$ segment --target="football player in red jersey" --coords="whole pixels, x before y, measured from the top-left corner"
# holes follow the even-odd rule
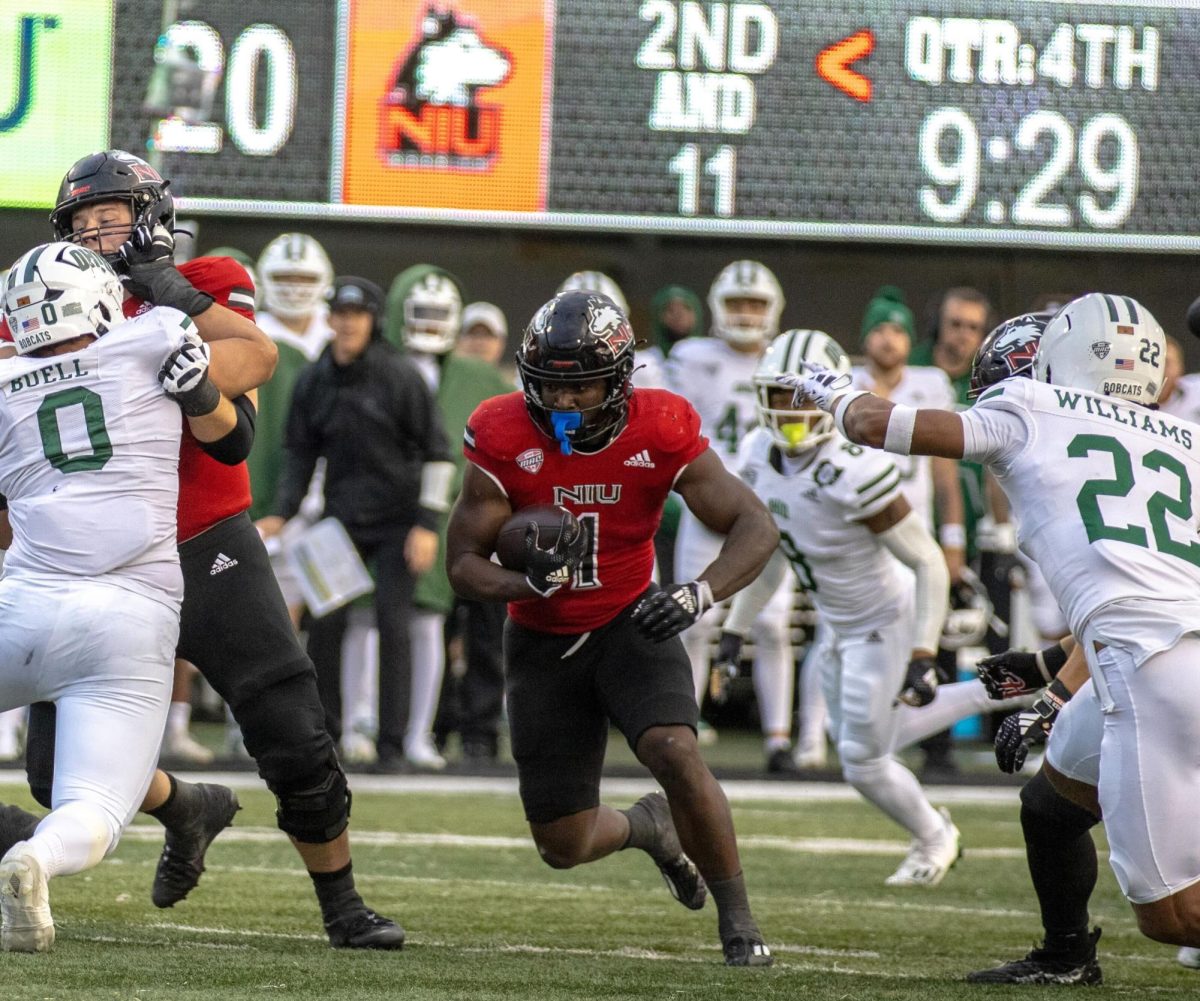
[[[466,479],[448,528],[447,567],[452,586],[466,600],[509,602],[504,642],[507,705],[523,806],[539,853],[554,868],[569,868],[633,846],[650,853],[676,899],[697,910],[712,890],[726,964],[739,966],[768,966],[773,960],[749,908],[728,801],[700,756],[695,733],[698,716],[689,663],[678,635],[712,605],[749,583],[761,570],[779,539],[771,516],[753,492],[727,471],[699,431],[699,416],[685,400],[667,391],[631,388],[635,341],[627,319],[610,299],[595,292],[568,291],[549,301],[532,317],[517,356],[524,391],[492,398],[476,408],[465,430]],[[696,579],[663,592],[650,584],[655,534],[669,490],[675,489],[705,524],[728,538],[718,557]],[[535,528],[527,535],[525,573],[490,562],[499,529],[515,510],[551,502],[572,511],[582,529],[542,548]],[[667,793],[646,795],[626,811],[600,804],[599,785],[610,719]]]
[[[255,410],[249,394],[272,374],[275,347],[254,325],[249,327],[230,363],[209,375],[238,408],[237,426],[218,442],[199,444],[185,427],[180,457],[179,546],[185,589],[177,655],[197,665],[231,709],[262,777],[278,800],[278,826],[290,837],[311,876],[331,945],[340,948],[401,948],[405,931],[366,906],[354,887],[348,832],[350,793],[326,726],[313,666],[296,638],[261,540],[246,512],[252,499],[244,460],[252,442]],[[253,285],[245,269],[230,258],[200,258],[176,268],[172,262],[174,209],[166,183],[148,163],[123,151],[106,151],[79,159],[64,178],[51,220],[58,236],[91,248],[116,263],[129,295],[123,307],[129,317],[153,305],[173,305],[192,316],[203,338],[213,312],[231,309],[253,320]],[[185,783],[159,770],[141,807],[167,827],[166,843],[157,868],[151,899],[166,908],[182,900],[200,879],[206,848],[240,808],[231,790],[215,785]],[[26,768],[35,798],[49,807],[53,774],[54,706],[42,703],[31,711]],[[0,845],[23,838],[35,816],[8,807],[0,809]]]

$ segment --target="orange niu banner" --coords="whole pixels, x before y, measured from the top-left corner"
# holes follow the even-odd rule
[[[433,5],[429,0],[352,0],[344,113],[343,201],[348,204],[514,211],[544,211],[549,137],[547,133],[552,19],[546,0],[508,0],[502,5],[482,0]]]

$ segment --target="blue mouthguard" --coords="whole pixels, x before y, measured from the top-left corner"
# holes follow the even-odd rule
[[[562,454],[569,455],[573,452],[568,432],[577,431],[582,426],[582,413],[578,411],[550,411],[549,415],[556,439],[559,441]]]

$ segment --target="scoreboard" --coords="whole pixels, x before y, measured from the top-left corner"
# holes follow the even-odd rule
[[[0,205],[49,205],[69,160],[96,147],[94,116],[76,123],[88,80],[107,89],[104,144],[146,155],[169,177],[183,211],[304,218],[398,220],[467,225],[944,244],[1168,251],[1200,251],[1200,191],[1193,174],[1200,149],[1200,3],[916,0],[827,4],[777,0],[208,0],[50,0],[16,9],[8,18],[0,48],[0,103],[0,156],[14,147],[54,152],[43,172],[11,181],[0,166]],[[94,73],[67,56],[66,35],[86,19]],[[66,73],[74,86],[55,91],[40,78]]]

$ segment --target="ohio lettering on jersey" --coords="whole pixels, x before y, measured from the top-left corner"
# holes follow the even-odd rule
[[[529,629],[560,634],[581,634],[609,622],[644,591],[650,580],[654,557],[653,540],[667,495],[681,470],[709,447],[695,410],[683,399],[664,390],[636,389],[630,399],[628,423],[615,440],[599,452],[566,455],[530,421],[521,392],[486,399],[473,413],[464,432],[464,456],[494,481],[516,511],[539,504],[556,503],[572,511],[588,534],[589,552],[571,584],[548,598],[509,603],[509,616]]]

